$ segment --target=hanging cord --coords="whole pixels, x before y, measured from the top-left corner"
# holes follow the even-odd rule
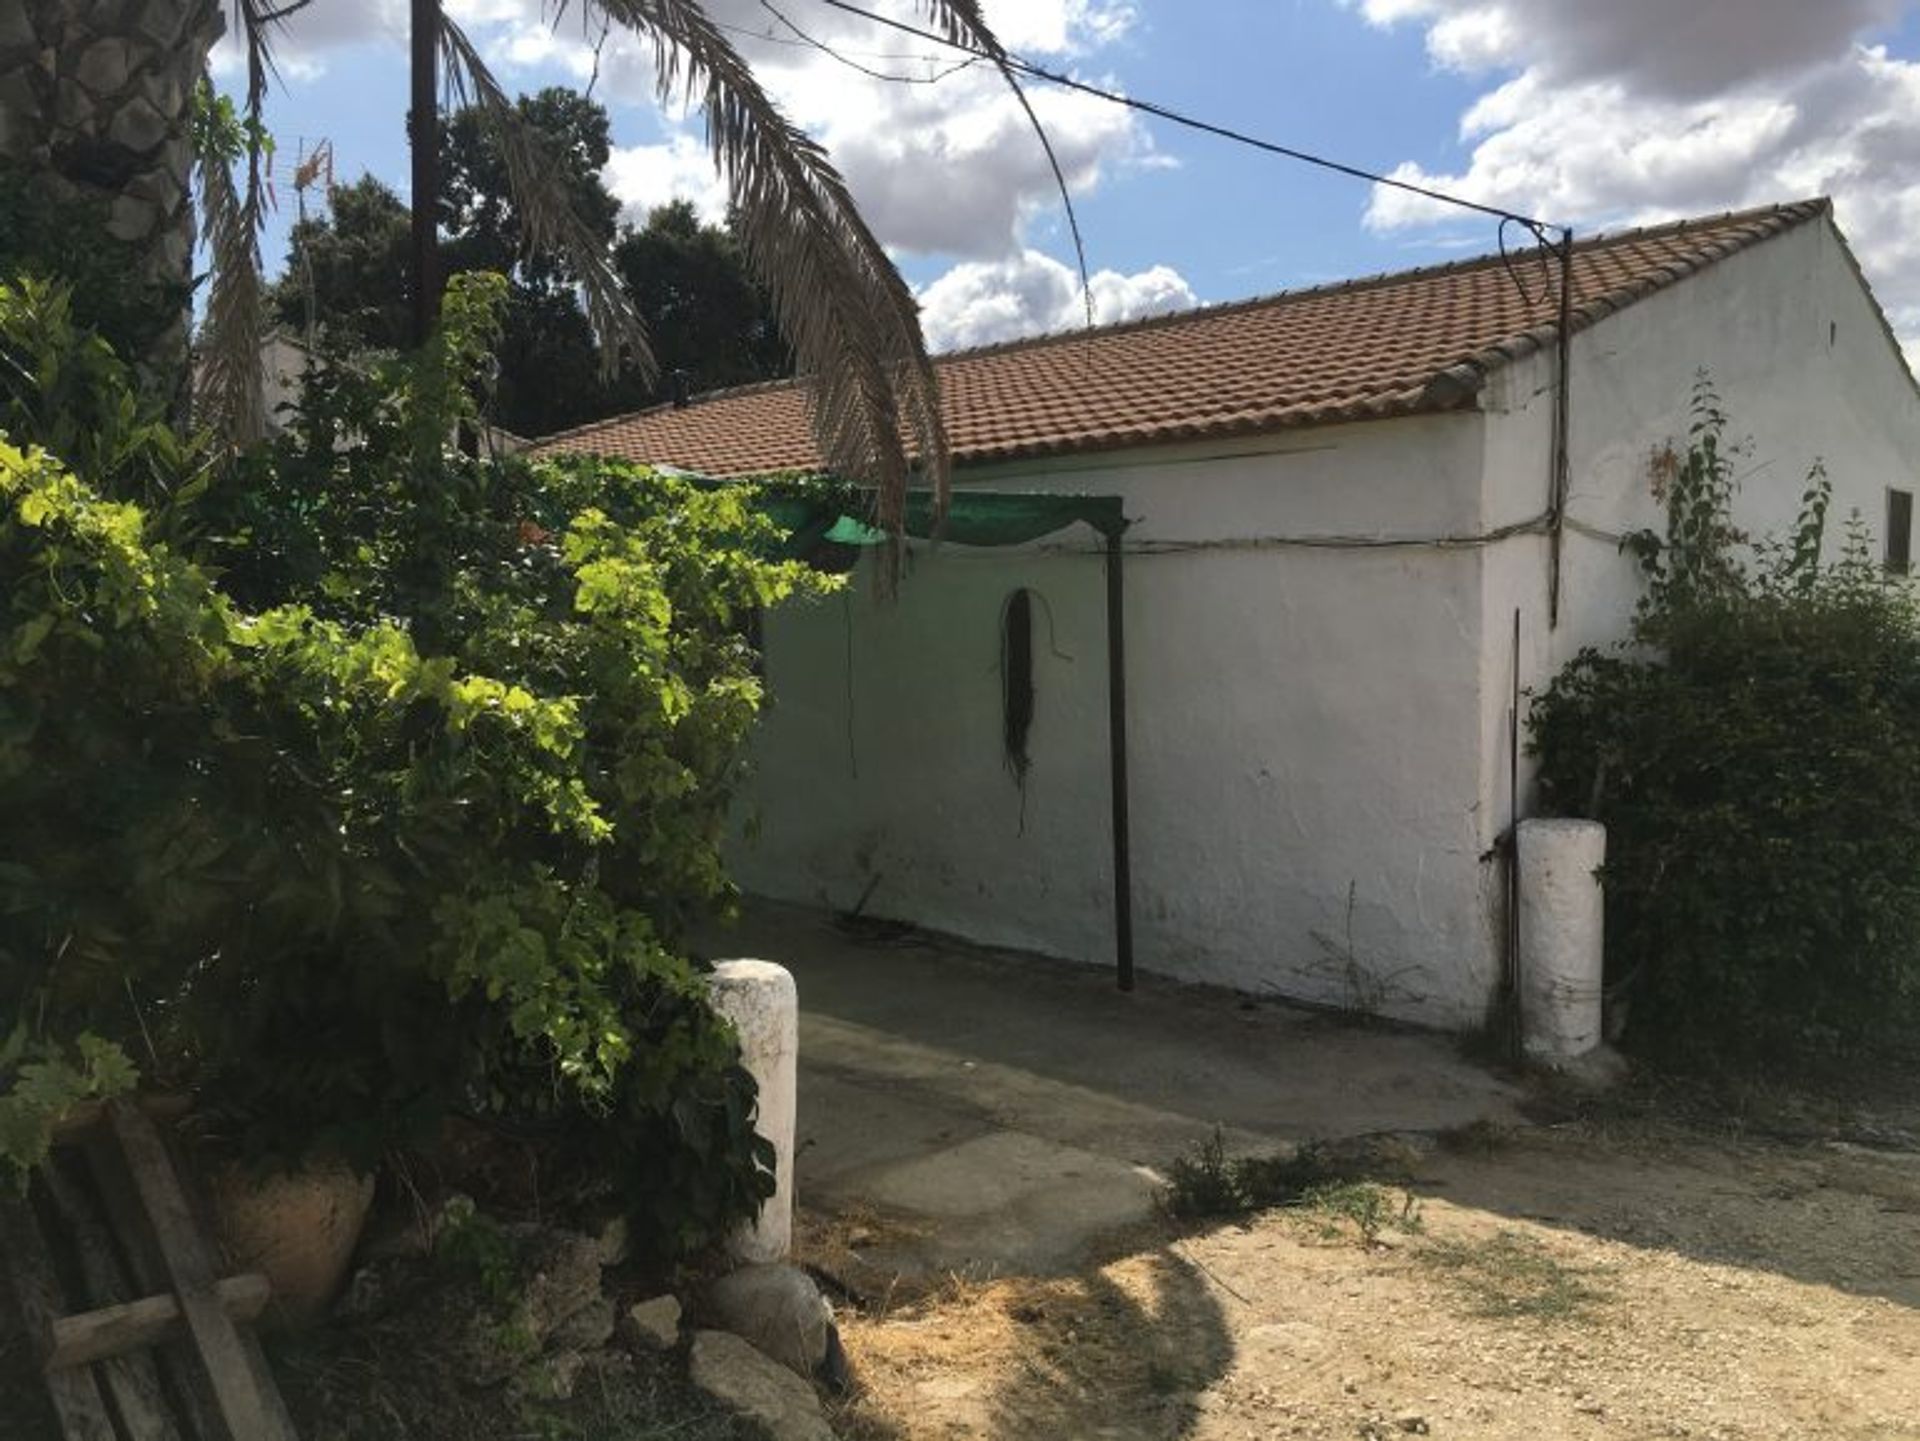
[[[841,592],[845,648],[845,663],[844,668],[845,688],[846,736],[848,758],[852,776],[856,781],[859,777],[855,725],[855,653],[852,603],[848,587]]]
[[[1028,742],[1035,709],[1032,639],[1032,593],[1025,587],[1013,589],[1003,603],[1000,619],[1000,668],[1002,700],[1003,760],[1020,794],[1019,834],[1025,835],[1027,778],[1031,765]]]

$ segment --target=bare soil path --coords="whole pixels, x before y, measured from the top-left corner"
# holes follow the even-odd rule
[[[1056,1279],[956,1280],[914,1303],[879,1306],[844,1320],[844,1339],[865,1390],[840,1420],[846,1434],[876,1438],[1389,1438],[1407,1435],[1552,1441],[1685,1437],[1731,1441],[1883,1441],[1920,1436],[1920,1155],[1829,1143],[1752,1142],[1655,1123],[1527,1129],[1418,1158],[1408,1185],[1419,1206],[1408,1230],[1388,1225],[1372,1246],[1324,1208],[1270,1212],[1249,1222],[1195,1231],[1152,1222],[1116,1245],[1111,1260]],[[857,1273],[861,1246],[886,1223],[872,1216],[813,1226],[808,1241],[824,1264]]]

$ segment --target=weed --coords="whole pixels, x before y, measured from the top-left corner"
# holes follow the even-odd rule
[[[1442,1273],[1468,1303],[1474,1315],[1498,1319],[1569,1320],[1583,1315],[1608,1298],[1584,1278],[1587,1274],[1560,1261],[1537,1241],[1513,1231],[1504,1231],[1483,1242],[1448,1241],[1431,1243],[1419,1252],[1419,1259]]]
[[[1386,1188],[1372,1182],[1360,1181],[1317,1186],[1304,1193],[1297,1204],[1320,1219],[1321,1235],[1329,1240],[1342,1234],[1343,1223],[1352,1225],[1363,1245],[1370,1248],[1378,1244],[1381,1234],[1389,1228],[1412,1234],[1424,1229],[1417,1196],[1402,1192],[1398,1198]]]
[[[1418,1201],[1409,1193],[1396,1202],[1392,1192],[1365,1177],[1362,1164],[1324,1144],[1307,1143],[1290,1152],[1267,1156],[1229,1157],[1219,1128],[1192,1153],[1172,1162],[1163,1203],[1170,1216],[1181,1219],[1236,1217],[1276,1208],[1302,1208],[1322,1216],[1327,1234],[1337,1234],[1342,1222],[1351,1223],[1365,1244],[1372,1246],[1388,1226],[1410,1232],[1419,1229]]]

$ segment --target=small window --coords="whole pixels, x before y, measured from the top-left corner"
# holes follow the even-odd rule
[[[1885,566],[1890,573],[1905,574],[1910,571],[1913,512],[1913,493],[1905,490],[1889,489],[1887,493],[1887,517],[1885,551]]]

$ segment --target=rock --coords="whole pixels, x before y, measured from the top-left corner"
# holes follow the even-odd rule
[[[672,1348],[678,1341],[682,1309],[678,1300],[669,1294],[635,1304],[628,1309],[626,1316],[628,1335],[641,1344],[664,1349]]]
[[[590,1313],[589,1320],[596,1328],[604,1318],[605,1329],[599,1333],[601,1343],[612,1330],[613,1316],[601,1293],[601,1249],[596,1239],[578,1233],[526,1225],[506,1228],[520,1250],[521,1266],[527,1274],[521,1315],[532,1336],[543,1342],[584,1311]]]
[[[562,1350],[540,1357],[512,1378],[511,1389],[516,1396],[531,1401],[565,1401],[573,1395],[580,1374],[587,1364],[586,1358],[580,1351]]]
[[[631,1254],[631,1242],[629,1224],[625,1216],[615,1216],[599,1228],[596,1240],[603,1266],[617,1266],[625,1262]]]
[[[108,37],[97,41],[81,55],[75,68],[75,73],[80,82],[98,96],[107,97],[115,95],[125,84],[131,69],[130,49],[124,40]]]
[[[1394,1419],[1394,1425],[1402,1432],[1407,1434],[1424,1435],[1429,1434],[1429,1425],[1424,1416],[1413,1412],[1398,1414]]]
[[[818,1396],[809,1384],[738,1337],[722,1331],[696,1331],[691,1349],[690,1374],[693,1384],[731,1409],[742,1413],[763,1427],[777,1441],[836,1441],[822,1413]]]
[[[766,1355],[804,1378],[811,1378],[828,1356],[833,1325],[830,1309],[812,1278],[797,1268],[779,1264],[745,1266],[722,1277],[708,1290],[707,1301],[718,1325],[748,1341]]]
[[[135,95],[128,100],[114,116],[108,127],[107,138],[115,144],[135,153],[145,153],[161,143],[166,138],[171,126],[170,119],[143,95]]]
[[[603,1295],[593,1297],[582,1306],[557,1322],[546,1334],[545,1343],[549,1349],[591,1351],[605,1346],[612,1337],[615,1326],[615,1309],[611,1299]]]

